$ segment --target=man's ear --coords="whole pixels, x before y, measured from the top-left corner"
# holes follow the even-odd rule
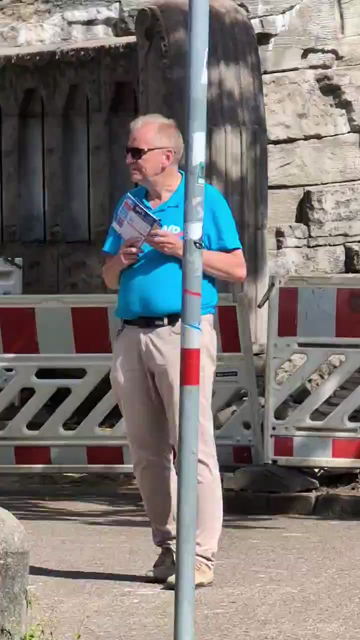
[[[166,161],[166,165],[169,166],[174,162],[175,156],[174,151],[170,149],[169,150],[165,150],[165,154],[164,154]]]

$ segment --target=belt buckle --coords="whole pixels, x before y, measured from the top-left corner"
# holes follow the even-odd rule
[[[167,326],[168,322],[168,318],[166,316],[165,318],[159,319],[155,319],[155,323],[154,321],[155,326],[161,327],[163,326]]]

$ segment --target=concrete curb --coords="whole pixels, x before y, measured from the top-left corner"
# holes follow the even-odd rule
[[[227,515],[290,515],[313,516],[325,518],[360,518],[360,495],[343,494],[335,492],[323,493],[271,494],[229,491],[224,493],[224,510]]]
[[[0,507],[0,639],[5,640],[20,640],[25,633],[26,627],[27,605],[27,590],[29,566],[29,540],[25,529],[15,517],[9,512]]]

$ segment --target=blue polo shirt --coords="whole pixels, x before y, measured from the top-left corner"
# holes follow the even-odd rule
[[[143,252],[135,264],[125,269],[120,276],[116,314],[119,318],[131,320],[141,316],[152,317],[159,317],[171,314],[181,313],[182,299],[182,260],[166,255],[144,243]],[[208,250],[228,252],[242,248],[233,216],[225,199],[215,187],[205,184],[203,236],[203,247]],[[147,192],[144,187],[137,187],[129,192],[139,200],[159,218],[163,228],[183,238],[184,220],[184,198],[185,178],[183,173],[181,183],[169,199],[154,210],[146,199]],[[202,287],[202,314],[215,314],[218,298],[215,279],[204,273]],[[111,226],[103,248],[107,254],[116,255],[121,247],[121,238]]]

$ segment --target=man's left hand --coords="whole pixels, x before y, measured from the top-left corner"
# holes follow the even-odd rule
[[[165,230],[161,229],[156,229],[151,231],[146,241],[151,247],[167,255],[176,257],[181,259],[183,255],[183,241],[174,234]]]

